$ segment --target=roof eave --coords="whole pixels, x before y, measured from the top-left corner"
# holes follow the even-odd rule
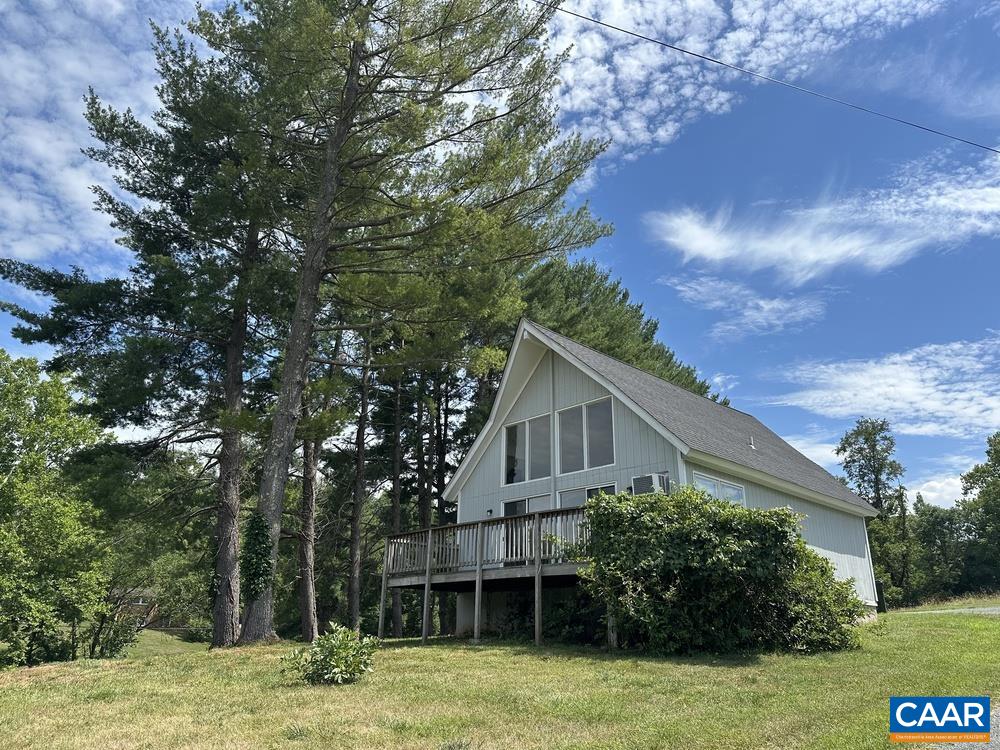
[[[848,513],[864,517],[874,517],[879,515],[878,511],[867,504],[860,505],[810,489],[796,483],[788,481],[764,472],[697,450],[692,450],[685,458],[689,461],[693,461],[795,496]]]

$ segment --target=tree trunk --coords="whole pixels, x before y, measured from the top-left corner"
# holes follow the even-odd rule
[[[271,545],[271,579],[258,598],[248,601],[239,643],[244,644],[277,639],[273,624],[274,604],[273,578],[277,563],[284,494],[292,455],[295,445],[295,430],[300,413],[307,366],[312,343],[313,324],[319,305],[319,294],[335,212],[335,202],[340,176],[340,153],[347,140],[354,116],[358,97],[360,60],[363,52],[362,41],[355,41],[351,47],[351,54],[343,98],[334,132],[328,137],[314,225],[305,249],[294,311],[289,331],[271,431],[262,464],[258,511],[268,521]]]
[[[368,421],[370,343],[366,339],[360,387],[360,402],[355,444],[355,481],[353,495],[351,523],[350,566],[348,585],[348,594],[350,627],[360,633],[361,613],[361,603],[362,542],[361,535],[362,512],[367,493],[365,472],[366,466],[366,436]]]
[[[301,634],[303,641],[309,643],[315,640],[318,634],[315,585],[315,533],[317,478],[318,474],[317,465],[320,443],[307,438],[303,445],[303,476],[298,553],[299,561],[299,601]]]
[[[392,470],[391,521],[393,534],[398,534],[402,531],[401,516],[401,507],[402,437],[401,378],[397,377],[394,387],[394,432]],[[392,633],[394,637],[402,637],[403,632],[401,591],[395,586],[392,590]]]
[[[425,433],[424,417],[426,410],[423,395],[426,384],[426,378],[422,375],[418,383],[416,426],[414,433],[415,441],[418,502],[418,521],[420,529],[427,529],[431,523],[431,506],[427,482],[424,439]]]
[[[226,411],[223,418],[219,464],[215,537],[215,560],[212,647],[231,646],[237,641],[239,631],[240,582],[239,551],[240,480],[242,467],[241,430],[237,422],[242,409],[244,360],[247,333],[250,289],[250,274],[259,252],[259,231],[255,221],[249,225],[239,276],[234,294],[233,312],[229,335],[225,348],[225,368],[223,386]]]
[[[434,465],[433,469],[435,497],[438,511],[438,525],[446,525],[448,521],[443,496],[446,469],[445,464],[446,453],[445,438],[446,429],[444,423],[445,414],[444,405],[444,396],[445,390],[442,380],[444,376],[440,374],[435,377],[434,399],[435,403],[434,442]],[[439,633],[443,635],[450,632],[448,605],[449,599],[448,592],[440,591],[438,595],[438,611]]]

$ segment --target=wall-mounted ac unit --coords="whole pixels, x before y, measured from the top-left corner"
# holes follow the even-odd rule
[[[633,494],[641,494],[656,493],[669,494],[670,490],[670,482],[668,473],[664,472],[633,477],[632,484]]]

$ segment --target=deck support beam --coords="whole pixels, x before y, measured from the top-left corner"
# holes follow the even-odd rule
[[[379,604],[378,636],[380,639],[384,637],[385,623],[385,606],[388,584],[388,569],[389,547],[391,542],[387,537],[385,544],[382,573],[381,592]]]
[[[428,528],[424,596],[422,618],[422,643],[426,643],[430,633],[430,609],[431,587],[432,562],[433,548],[433,528]]]
[[[483,523],[481,521],[476,528],[476,571],[475,588],[473,641],[479,644],[481,636],[481,625],[483,582],[483,570],[484,540],[485,532]]]
[[[533,542],[535,561],[534,594],[534,636],[536,645],[542,645],[542,564],[541,541],[541,519],[539,513],[534,513]]]

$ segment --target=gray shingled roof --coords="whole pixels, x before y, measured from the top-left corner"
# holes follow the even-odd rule
[[[532,322],[538,328],[574,356],[612,383],[660,424],[692,449],[756,470],[852,505],[870,509],[870,505],[855,494],[825,470],[798,451],[753,416],[691,392]],[[750,448],[751,435],[756,447]]]

